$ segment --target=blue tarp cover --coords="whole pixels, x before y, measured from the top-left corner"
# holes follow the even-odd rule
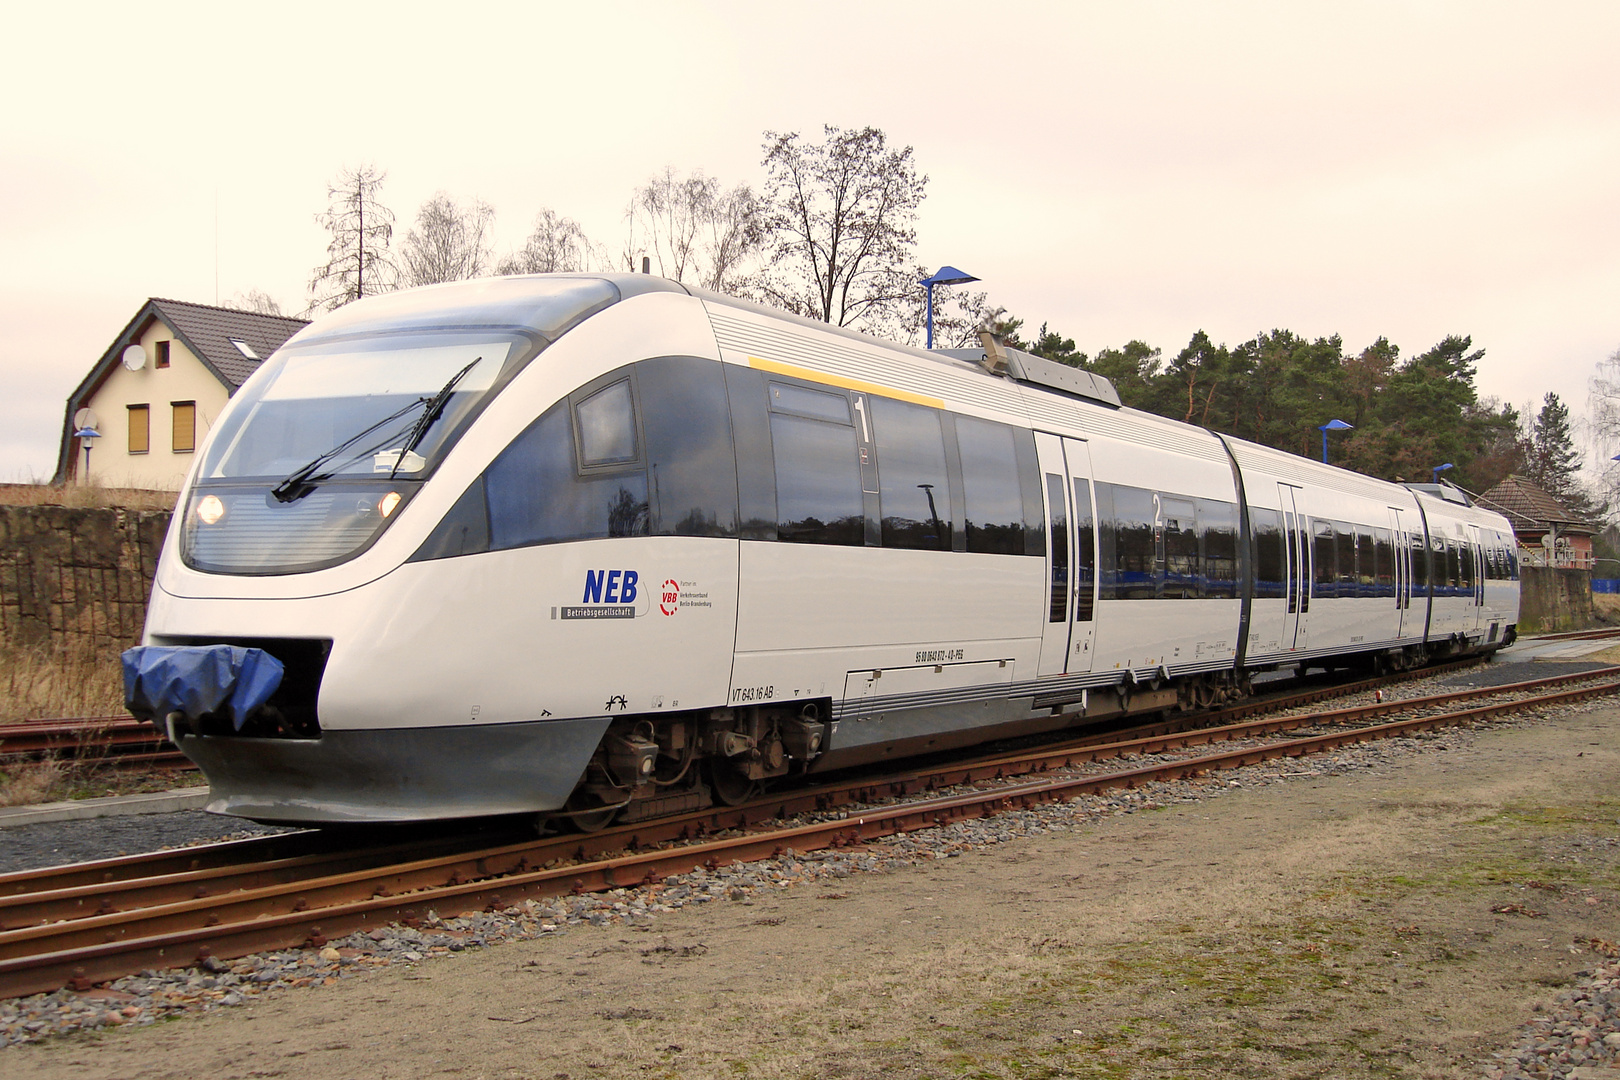
[[[193,720],[225,709],[238,732],[249,714],[268,700],[281,683],[285,665],[264,650],[220,644],[208,646],[138,646],[122,653],[126,707],[136,716],[146,716],[161,725],[166,716],[175,711]]]

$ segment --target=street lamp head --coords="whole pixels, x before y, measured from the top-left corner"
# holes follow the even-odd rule
[[[101,437],[101,433],[93,428],[87,427],[74,432],[74,437],[82,439],[93,439]]]
[[[1319,430],[1327,431],[1352,430],[1354,426],[1344,421],[1336,418],[1323,425],[1319,426]]]
[[[1455,467],[1453,463],[1446,463],[1433,468],[1433,482],[1437,484],[1439,480],[1439,474],[1444,471],[1451,469]]]
[[[918,282],[926,286],[962,284],[981,280],[976,277],[949,265],[944,265],[935,274]]]

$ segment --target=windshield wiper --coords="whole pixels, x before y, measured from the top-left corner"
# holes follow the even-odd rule
[[[295,501],[309,494],[319,483],[331,478],[331,472],[317,474],[317,470],[341,455],[363,439],[415,409],[424,408],[423,414],[412,428],[407,442],[390,474],[391,480],[408,451],[418,444],[433,421],[443,410],[455,386],[483,358],[479,357],[459,371],[433,396],[418,398],[363,430],[343,443],[320,455],[284,478],[270,493],[278,500],[285,503]],[[395,436],[391,434],[380,442],[356,453],[353,458],[359,458],[384,448]]]
[[[393,413],[360,432],[345,442],[316,457],[283,479],[270,493],[280,502],[292,502],[308,494],[320,482],[330,478],[331,473],[314,475],[317,469],[336,458],[362,439],[388,424],[429,402],[429,398],[417,398]],[[366,451],[362,451],[357,457],[364,456]]]
[[[468,372],[483,359],[479,356],[451,377],[443,387],[430,399],[426,399],[426,407],[412,429],[389,474],[389,480],[393,479],[410,453],[420,442],[445,408],[455,387]]]

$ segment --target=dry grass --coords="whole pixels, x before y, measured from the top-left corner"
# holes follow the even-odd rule
[[[67,785],[70,768],[56,759],[11,764],[0,771],[0,806],[9,807],[33,805],[59,798]]]
[[[124,713],[122,675],[117,645],[94,651],[85,647],[66,646],[51,650],[15,648],[0,649],[0,723],[31,719],[120,715]]]
[[[41,483],[0,484],[0,505],[29,506],[61,506],[77,508],[97,508],[108,507],[141,510],[168,510],[173,508],[177,497],[174,492],[102,487],[97,484],[59,486]]]

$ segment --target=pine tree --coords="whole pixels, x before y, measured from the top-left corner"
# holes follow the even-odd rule
[[[1545,394],[1543,407],[1531,422],[1526,456],[1529,472],[1534,482],[1574,513],[1585,513],[1589,508],[1589,499],[1580,486],[1576,475],[1581,469],[1580,453],[1574,447],[1569,411],[1555,392]]]

